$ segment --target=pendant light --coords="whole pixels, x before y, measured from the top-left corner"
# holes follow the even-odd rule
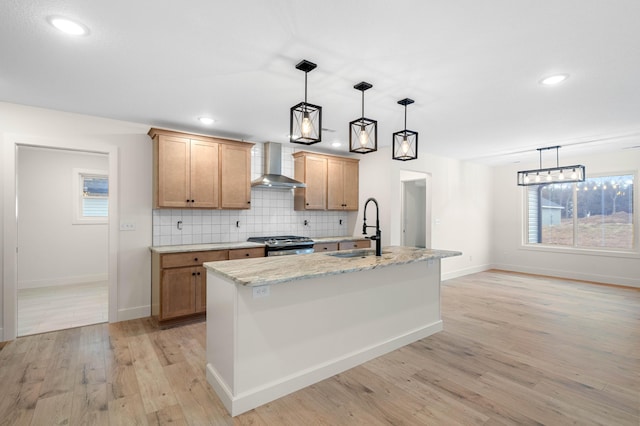
[[[358,119],[350,122],[350,134],[349,139],[350,147],[349,151],[352,152],[364,154],[377,151],[377,121],[370,119],[364,117],[364,92],[372,87],[372,85],[366,82],[362,82],[355,85],[354,88],[362,92],[362,116]]]
[[[407,130],[407,105],[414,103],[414,100],[407,98],[398,101],[398,104],[405,106],[404,123],[404,130],[393,133],[392,153],[392,157],[394,160],[405,161],[417,159],[418,155],[418,132]]]
[[[579,165],[559,166],[559,156],[558,151],[561,146],[552,146],[550,147],[538,148],[540,159],[540,169],[518,171],[517,176],[517,185],[522,186],[538,185],[558,183],[584,182],[586,178],[586,171],[585,166]],[[556,167],[546,168],[542,168],[542,151],[552,150],[556,149]]]
[[[321,141],[322,121],[322,107],[307,103],[307,73],[315,69],[317,65],[307,60],[303,60],[296,65],[296,69],[303,71],[305,74],[305,96],[304,101],[290,108],[290,142],[308,145],[314,144]]]

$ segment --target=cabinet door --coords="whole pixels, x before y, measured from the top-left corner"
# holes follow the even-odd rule
[[[343,192],[344,210],[350,210],[357,211],[359,207],[359,166],[358,162],[352,161],[344,161],[343,166],[344,187]]]
[[[206,268],[202,267],[194,268],[196,273],[195,280],[195,312],[197,313],[206,312],[207,305],[206,292]]]
[[[166,269],[162,271],[161,284],[161,301],[160,320],[164,320],[191,314],[196,313],[196,308],[195,303],[196,299],[195,292],[195,286],[196,268],[176,268],[174,269]]]
[[[229,260],[241,259],[261,257],[265,257],[266,253],[264,247],[259,247],[257,248],[235,249],[229,250]]]
[[[250,147],[239,146],[227,144],[222,144],[221,149],[221,172],[220,176],[221,182],[221,207],[228,209],[250,209],[251,193],[250,179],[251,173],[251,160]]]
[[[328,159],[327,164],[327,210],[342,210],[345,208],[344,197],[344,183],[345,179],[344,166],[344,161],[337,159]]]
[[[310,210],[326,210],[327,161],[325,158],[313,156],[307,156],[305,159],[305,164],[304,181],[306,184],[306,188],[304,189],[305,197],[305,209]]]
[[[158,168],[157,201],[158,207],[188,207],[190,198],[189,188],[190,184],[189,162],[190,152],[190,139],[160,135],[158,142]]]
[[[191,140],[190,157],[190,189],[191,207],[210,208],[218,208],[219,204],[219,144],[210,142],[195,140]]]

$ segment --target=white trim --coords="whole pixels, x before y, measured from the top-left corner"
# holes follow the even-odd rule
[[[489,270],[493,268],[493,265],[489,264],[483,264],[485,265],[480,265],[462,269],[457,270],[444,273],[441,273],[441,281],[444,281],[464,276]]]
[[[221,376],[211,364],[207,363],[206,369],[207,379],[218,395],[231,416],[236,416],[264,404],[359,365],[365,362],[395,350],[443,330],[443,324],[441,320],[399,336],[394,337],[385,341],[342,356],[256,388],[238,395],[234,396]]]
[[[130,308],[122,309],[118,310],[117,321],[124,321],[141,318],[148,317],[151,315],[151,305],[146,305]]]
[[[523,266],[507,264],[493,264],[491,269],[496,269],[511,272],[515,272],[553,277],[563,279],[569,279],[592,282],[604,284],[609,284],[640,288],[640,278],[635,279],[619,276],[603,275],[573,271]]]
[[[118,249],[119,245],[118,187],[118,146],[100,144],[88,149],[87,146],[65,140],[50,140],[45,138],[28,136],[10,133],[4,133],[4,214],[3,278],[4,282],[3,295],[3,337],[4,341],[13,340],[17,337],[17,202],[16,194],[17,174],[17,146],[30,146],[93,153],[107,154],[109,158],[109,181],[110,186],[108,254],[109,322],[118,322],[118,311],[117,307],[118,297]]]
[[[38,280],[18,281],[18,288],[20,290],[25,289],[57,286],[55,287],[88,283],[104,282],[108,281],[108,274],[104,274],[98,274],[79,276],[52,278],[42,279]]]

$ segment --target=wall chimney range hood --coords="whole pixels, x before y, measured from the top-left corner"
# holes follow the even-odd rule
[[[282,148],[282,144],[271,142],[266,142],[263,144],[264,148],[264,174],[257,179],[252,181],[251,186],[261,188],[285,189],[298,188],[305,188],[306,184],[293,179],[286,176],[282,175],[282,160],[281,156]]]

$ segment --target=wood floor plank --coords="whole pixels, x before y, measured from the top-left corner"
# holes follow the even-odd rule
[[[73,394],[72,392],[68,392],[55,395],[50,397],[38,399],[35,409],[31,424],[35,426],[38,425],[70,425],[71,409]]]
[[[178,403],[176,399],[172,388],[163,372],[162,367],[156,355],[148,334],[143,334],[130,338],[129,343],[133,364],[144,406],[146,414],[158,411]]]
[[[446,281],[442,287],[443,331],[231,419],[206,380],[206,324],[202,321],[159,331],[149,318],[92,326],[22,337],[6,345],[0,352],[0,425],[84,424],[133,425],[161,424],[212,425],[455,425],[459,424],[510,425],[562,424],[640,426],[640,290],[498,271],[488,271]]]

